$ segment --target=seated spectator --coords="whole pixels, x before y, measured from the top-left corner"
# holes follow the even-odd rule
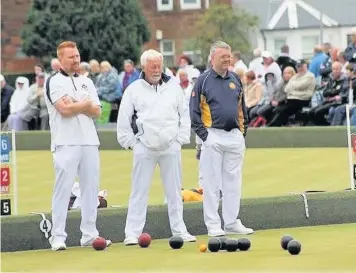
[[[356,63],[356,27],[353,27],[351,31],[351,40],[352,40],[350,44],[349,44],[345,50],[345,60],[351,63]]]
[[[257,112],[265,106],[270,104],[272,100],[273,95],[277,88],[278,87],[277,78],[275,74],[271,72],[268,72],[265,76],[265,78],[263,86],[264,87],[263,96],[258,105],[251,110],[250,109],[249,115],[251,122],[250,121],[250,126],[256,126],[255,122],[258,115]]]
[[[332,48],[330,44],[329,43],[325,43],[324,46],[324,52],[327,56],[320,68],[320,71],[321,79],[328,79],[332,70],[332,66],[333,62],[337,61],[337,55],[338,49],[336,48]]]
[[[3,124],[4,124],[10,114],[10,101],[13,94],[14,90],[11,86],[7,84],[5,79],[3,75],[0,75],[1,93],[1,128],[3,128]]]
[[[252,127],[258,127],[266,125],[271,119],[274,113],[278,107],[282,107],[287,101],[287,95],[285,91],[285,88],[289,81],[291,77],[293,77],[296,73],[293,67],[288,66],[284,69],[283,74],[283,80],[278,86],[273,94],[271,103],[267,104],[263,106],[259,109],[257,110],[257,114],[258,118],[256,120],[254,124],[252,124]]]
[[[254,72],[253,71],[249,71],[248,73],[247,71],[245,78],[246,78],[246,82],[244,90],[245,96],[245,104],[247,108],[248,115],[251,121],[250,112],[253,108],[257,107],[260,101],[262,100],[264,91],[264,86],[257,80]]]
[[[31,107],[32,111],[29,111],[28,116],[26,119],[29,121],[35,118],[35,119],[39,118],[39,122],[40,124],[39,126],[40,130],[48,130],[49,128],[49,119],[48,110],[45,102],[44,93],[45,74],[43,73],[39,73],[36,78],[36,83],[31,85],[30,88],[30,92],[28,98],[28,102]]]
[[[287,67],[291,67],[297,72],[296,64],[297,62],[290,57],[289,54],[289,46],[287,45],[285,45],[281,47],[281,52],[279,56],[276,61],[276,62],[280,67],[281,71],[285,71],[283,70]]]
[[[334,62],[332,65],[332,72],[328,79],[326,86],[323,92],[324,102],[323,104],[315,107],[310,110],[309,115],[310,121],[315,125],[329,125],[325,117],[328,114],[331,107],[335,107],[347,102],[349,89],[348,80],[346,76],[341,72],[342,68],[342,64],[338,62]],[[330,119],[332,119],[332,113]]]
[[[11,98],[10,103],[10,114],[7,121],[8,123],[8,127],[11,131],[13,129],[17,131],[28,130],[28,118],[27,120],[29,109],[29,105],[27,99],[29,95],[30,91],[29,86],[29,80],[26,78],[21,76],[16,79],[15,90]]]
[[[346,68],[346,75],[348,79],[349,83],[349,89],[347,101],[350,105],[350,98],[352,101],[351,103],[356,104],[356,64],[349,64]],[[346,103],[343,104],[334,108],[333,113],[329,113],[329,120],[331,125],[334,126],[339,126],[345,124],[346,120]],[[349,93],[352,92],[352,94]]]
[[[275,112],[275,115],[271,121],[267,126],[282,126],[287,124],[289,117],[297,113],[304,107],[308,106],[315,89],[316,82],[315,77],[312,73],[308,71],[307,63],[304,59],[297,62],[297,67],[298,73],[290,78],[289,82],[285,87],[285,91],[287,95],[287,100],[285,104],[277,108]]]
[[[138,78],[139,80],[140,72],[135,67],[135,65],[133,61],[129,59],[128,59],[124,61],[124,71],[122,71],[119,75],[119,81],[121,85],[122,91],[123,92],[124,92],[128,85],[137,80]]]

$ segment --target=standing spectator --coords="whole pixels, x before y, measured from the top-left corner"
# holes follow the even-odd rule
[[[130,84],[138,79],[139,79],[140,73],[135,67],[135,65],[133,61],[129,59],[128,59],[124,61],[124,71],[122,71],[119,75],[119,80],[121,85],[122,91],[123,92],[125,92],[125,90]]]
[[[311,60],[309,67],[309,71],[314,74],[315,78],[321,77],[320,76],[320,70],[321,66],[327,57],[327,55],[323,52],[323,48],[319,45],[317,45],[314,49],[314,55]]]
[[[322,64],[320,68],[320,73],[322,80],[329,78],[329,76],[332,71],[332,63],[336,61],[337,61],[337,55],[338,49],[336,48],[332,48],[330,43],[325,43],[324,46],[324,53],[326,54],[326,58]]]
[[[337,61],[341,63],[342,64],[342,68],[341,72],[344,73],[346,73],[346,67],[347,67],[349,63],[350,62],[346,61],[345,57],[345,53],[346,52],[338,50],[340,51],[337,52]]]
[[[30,119],[34,118],[39,118],[40,120],[40,130],[48,130],[49,128],[49,121],[48,110],[45,102],[44,93],[45,73],[41,73],[37,75],[36,83],[32,84],[30,87],[30,93],[28,97],[28,103],[32,106],[31,109],[36,109],[36,111],[33,111],[34,115],[28,119]]]
[[[281,52],[279,56],[276,61],[277,63],[280,67],[281,71],[285,71],[284,70],[287,66],[292,67],[297,73],[296,62],[296,61],[292,59],[289,55],[289,46],[287,45],[285,45],[281,47]]]
[[[89,77],[92,81],[91,74],[90,67],[89,63],[85,62],[81,62],[79,68],[79,73],[84,76],[87,77]]]
[[[1,93],[1,128],[7,119],[10,114],[10,101],[13,94],[14,90],[11,86],[7,84],[5,79],[3,75],[0,75]]]
[[[308,106],[315,89],[315,77],[312,73],[308,71],[307,64],[306,60],[299,60],[297,64],[298,73],[296,75],[292,76],[288,83],[284,89],[287,94],[287,103],[281,106],[276,109],[276,113],[271,122],[266,126],[279,126],[286,125],[289,117],[295,114],[303,108]]]
[[[262,79],[263,81],[264,72],[263,61],[262,57],[262,53],[260,49],[259,48],[255,48],[253,52],[254,59],[249,63],[249,67],[248,69],[249,71],[253,71],[255,73],[256,79],[260,80]]]
[[[52,75],[60,70],[60,66],[61,68],[59,60],[57,58],[53,58],[51,61],[51,68],[52,70],[50,74]]]
[[[119,81],[119,77],[116,69],[112,67],[108,61],[104,61],[100,63],[101,74],[96,83],[97,90],[100,100],[111,103],[111,111],[109,119],[109,123],[115,123],[117,120],[117,116],[122,93],[121,85]]]
[[[264,71],[263,78],[264,81],[266,79],[265,75],[268,73],[272,73],[275,77],[276,82],[278,85],[281,81],[282,79],[282,72],[278,64],[275,62],[271,53],[267,51],[264,51],[262,54]]]
[[[34,68],[34,72],[36,76],[40,73],[45,73],[45,70],[43,65],[39,64],[35,64]]]
[[[93,81],[96,86],[96,84],[100,76],[100,66],[98,61],[94,59],[89,61],[90,69],[90,77]]]
[[[27,99],[29,95],[30,91],[29,86],[29,80],[25,77],[20,76],[16,79],[15,90],[11,98],[10,103],[10,114],[8,118],[8,126],[10,130],[13,129],[17,131],[28,130],[28,122],[22,117],[27,116],[27,112],[29,109],[29,105]]]
[[[356,63],[356,27],[353,27],[351,31],[351,42],[345,50],[345,57],[346,61],[354,63]]]
[[[239,51],[235,51],[237,52],[233,52],[232,56],[231,71],[237,71],[235,70],[239,69],[243,71],[243,73],[244,75],[247,71],[248,70],[247,67],[243,61],[241,57],[241,52]]]

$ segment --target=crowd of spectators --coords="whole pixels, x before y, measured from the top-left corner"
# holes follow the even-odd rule
[[[346,104],[356,104],[356,28],[352,34],[352,41],[344,51],[334,47],[329,43],[314,46],[314,56],[309,60],[303,59],[295,60],[289,56],[289,45],[282,46],[280,54],[276,57],[267,51],[263,51],[257,48],[253,52],[254,58],[246,65],[239,50],[232,53],[230,70],[238,74],[243,83],[250,127],[305,125],[321,126],[330,125],[344,125],[346,118]],[[19,76],[16,80],[15,89],[8,85],[4,76],[0,74],[1,90],[1,124],[3,130],[49,130],[48,114],[44,98],[44,87],[46,79],[61,68],[58,59],[51,60],[51,72],[46,72],[41,64],[35,65],[34,69],[35,79],[31,84],[26,77]],[[139,78],[141,72],[131,59],[126,59],[123,64],[121,73],[107,61],[92,60],[81,63],[79,73],[92,79],[96,87],[100,100],[110,106],[109,113],[104,122],[115,123],[120,105],[121,98],[128,85]],[[178,60],[177,69],[164,68],[164,73],[179,81],[185,93],[188,103],[196,79],[202,71],[197,69],[190,58],[182,55]],[[356,111],[352,111],[351,120],[356,122]]]

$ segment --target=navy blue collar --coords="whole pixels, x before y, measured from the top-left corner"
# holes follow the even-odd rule
[[[226,75],[223,77],[216,72],[212,67],[210,70],[210,71],[213,75],[215,78],[221,77],[219,78],[227,79],[231,77],[230,71],[227,71]]]
[[[59,73],[60,73],[65,76],[67,77],[71,76],[69,74],[65,72],[62,68],[60,68]],[[73,76],[74,77],[79,77],[79,74],[78,73],[74,73]]]
[[[163,82],[166,83],[170,80],[171,77],[167,75],[164,73],[163,72],[160,80],[159,83],[160,86]],[[142,71],[140,75],[140,79],[143,79],[144,80],[151,85],[153,85],[145,79],[145,72]]]

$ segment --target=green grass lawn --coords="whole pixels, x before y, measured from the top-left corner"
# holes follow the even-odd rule
[[[275,196],[285,195],[291,192],[298,192],[306,190],[322,190],[333,191],[342,190],[349,187],[348,168],[348,156],[346,148],[324,148],[280,149],[275,148],[271,149],[247,149],[243,173],[243,198]],[[47,151],[19,151],[17,155],[18,167],[18,183],[19,213],[22,214],[37,211],[45,212],[50,211],[53,182],[54,176],[51,153]],[[132,153],[128,151],[101,151],[101,182],[100,189],[107,189],[109,205],[113,204],[127,206],[130,190],[130,180],[132,164]],[[196,187],[198,183],[198,163],[195,157],[195,150],[183,150],[183,170],[184,188]],[[163,203],[164,197],[157,167],[153,180],[149,200],[151,204],[158,204]]]
[[[246,252],[231,252],[221,251],[217,253],[207,252],[203,253],[199,252],[198,247],[201,243],[207,244],[207,236],[198,236],[198,243],[186,243],[181,250],[171,250],[168,244],[168,240],[154,240],[148,248],[143,249],[137,246],[126,247],[122,243],[114,244],[104,251],[96,251],[91,248],[69,248],[65,251],[55,252],[48,250],[29,251],[1,254],[1,272],[105,272],[192,272],[254,272],[258,271],[269,272],[304,272],[309,271],[350,272],[355,270],[356,244],[356,224],[345,224],[325,226],[296,228],[260,231],[248,237],[251,241],[251,249]],[[287,234],[291,235],[302,243],[302,252],[297,256],[293,256],[280,248],[280,237]]]

